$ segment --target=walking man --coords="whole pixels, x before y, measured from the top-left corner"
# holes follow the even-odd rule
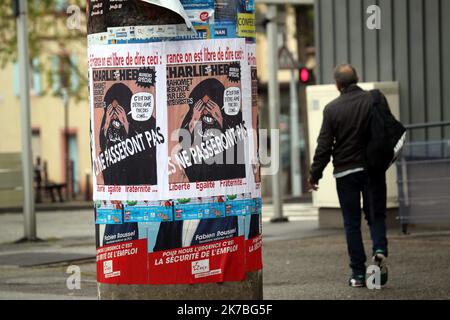
[[[388,243],[386,235],[386,183],[385,172],[373,172],[367,169],[365,158],[365,154],[368,138],[368,129],[371,109],[374,105],[374,99],[372,93],[363,90],[357,85],[358,81],[357,71],[350,65],[346,64],[337,66],[334,76],[337,88],[342,95],[327,105],[324,111],[322,128],[318,139],[318,143],[310,173],[309,186],[312,191],[317,191],[319,182],[323,175],[323,171],[333,157],[334,173],[337,184],[337,190],[344,221],[348,251],[352,273],[349,283],[350,287],[364,287],[366,272],[366,256],[362,239],[361,228],[361,195],[363,200],[363,210],[370,229],[373,246],[373,262],[381,268],[381,286],[387,282],[387,269],[385,264],[388,253]],[[387,101],[383,95],[380,102],[384,107],[389,108]]]

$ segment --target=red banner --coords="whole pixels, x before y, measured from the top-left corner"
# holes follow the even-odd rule
[[[262,235],[259,235],[259,236],[246,240],[246,272],[251,272],[261,270],[263,266],[262,261]]]
[[[97,248],[97,278],[98,282],[108,284],[143,284],[147,283],[147,240],[145,239],[119,243]]]
[[[244,237],[240,236],[220,241],[189,247],[151,253],[149,253],[149,270],[148,272],[150,284],[188,284],[218,282],[241,281],[245,280],[245,258]]]

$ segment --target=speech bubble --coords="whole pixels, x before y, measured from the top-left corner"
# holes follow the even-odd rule
[[[153,94],[145,92],[140,92],[133,95],[131,99],[131,112],[133,120],[142,122],[150,119],[153,113],[154,107],[154,98]]]
[[[224,113],[230,116],[234,116],[238,114],[240,110],[241,104],[241,91],[239,87],[230,87],[225,90],[224,95]]]

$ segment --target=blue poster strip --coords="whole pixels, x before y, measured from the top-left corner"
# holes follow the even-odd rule
[[[214,8],[214,4],[215,0],[180,0],[181,3],[185,9],[202,8]]]
[[[262,215],[262,198],[256,198],[254,199],[256,208],[256,213]]]
[[[223,38],[235,38],[237,37],[236,30],[236,23],[234,22],[222,22],[220,23],[216,23],[213,25],[214,33],[213,31],[214,38],[218,39]]]
[[[178,221],[185,220],[208,219],[218,218],[225,217],[225,203],[223,202],[204,203],[184,204],[177,204],[174,209],[175,215],[175,220]]]
[[[226,215],[229,216],[244,216],[252,214],[256,213],[255,212],[255,203],[253,199],[246,199],[242,200],[237,200],[227,201],[226,204]]]
[[[105,224],[109,225],[122,224],[123,222],[123,218],[122,211],[121,209],[111,208],[96,208],[96,224]]]
[[[182,202],[165,201],[152,203],[133,201],[123,202],[121,206],[110,204],[103,205],[98,204],[96,208],[96,224],[112,224],[135,223],[155,223],[175,221],[203,219],[212,219],[233,216],[243,217],[255,214],[262,215],[262,198],[255,198],[253,199],[229,199],[224,202],[217,201],[213,202]]]
[[[173,221],[173,207],[171,202],[167,202],[167,205],[148,205],[137,203],[128,203],[124,205],[124,222],[133,222],[137,223],[150,222],[164,222]]]

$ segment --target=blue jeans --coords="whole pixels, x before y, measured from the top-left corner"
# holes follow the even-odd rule
[[[386,205],[387,195],[385,174],[370,175],[366,172],[359,172],[337,179],[337,190],[341,207],[343,214],[347,243],[348,253],[350,257],[350,266],[355,276],[360,275],[365,275],[366,269],[365,263],[367,259],[362,239],[361,228],[361,195],[363,199],[363,210],[370,229],[371,236],[373,244],[373,254],[378,251],[382,250],[387,257],[388,253],[388,243],[386,233]]]

